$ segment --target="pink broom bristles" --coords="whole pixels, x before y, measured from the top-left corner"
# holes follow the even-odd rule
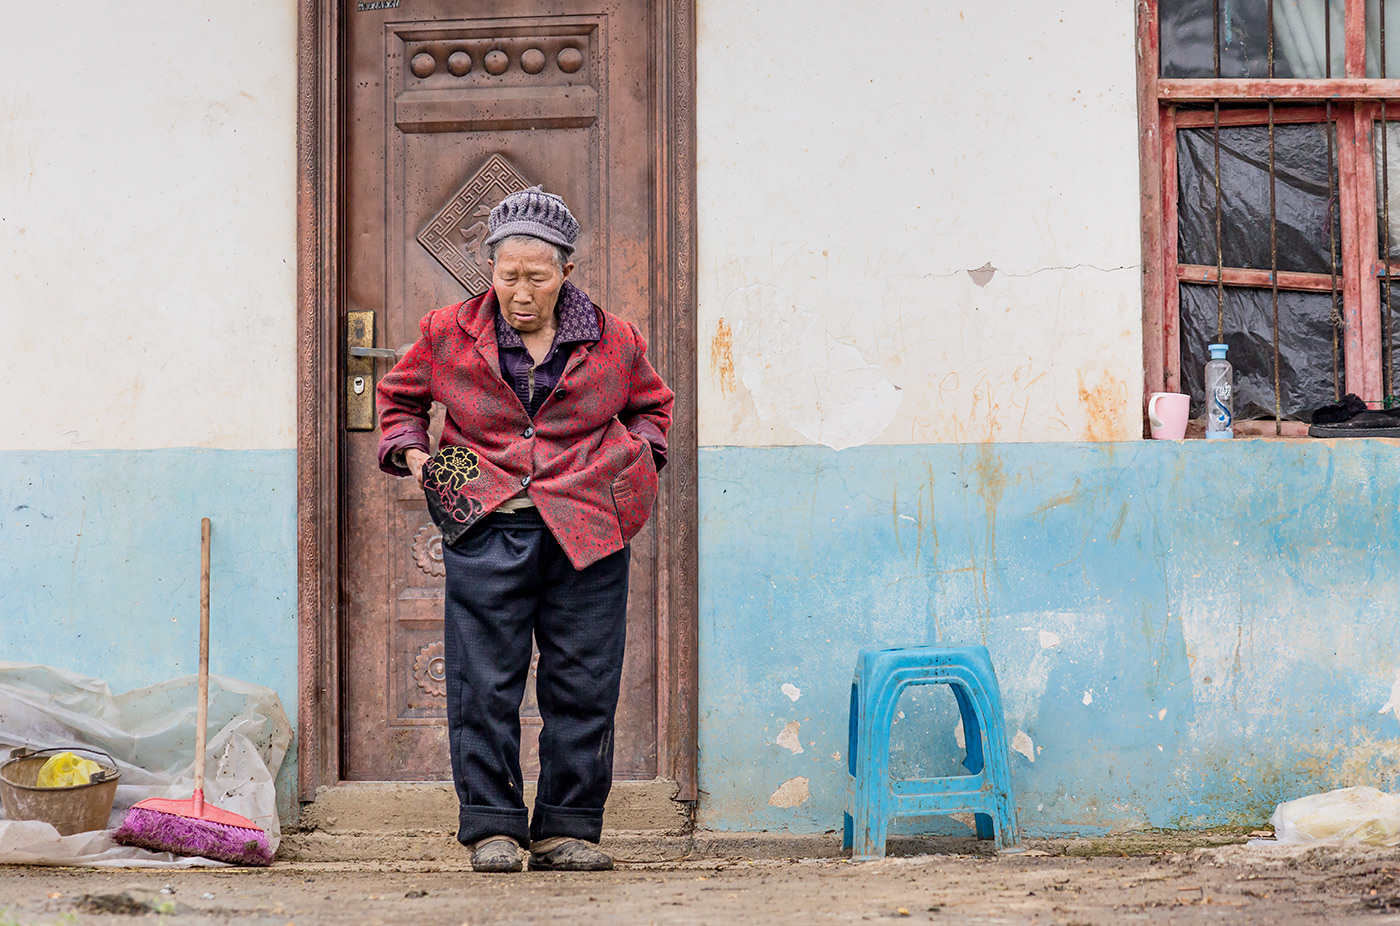
[[[248,819],[205,803],[202,792],[197,791],[194,799],[188,801],[149,799],[134,805],[127,813],[120,828],[113,835],[114,840],[121,844],[182,855],[208,858],[240,865],[267,866],[271,864],[273,855],[265,833]]]

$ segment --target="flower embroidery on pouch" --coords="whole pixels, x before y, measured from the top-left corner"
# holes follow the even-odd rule
[[[449,446],[441,449],[435,461],[431,474],[435,482],[443,489],[452,494],[460,493],[468,483],[480,477],[479,459],[473,450],[457,446]]]

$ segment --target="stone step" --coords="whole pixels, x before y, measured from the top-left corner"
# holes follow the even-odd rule
[[[450,782],[347,782],[319,789],[315,801],[302,807],[299,829],[301,833],[338,834],[454,834],[458,826],[458,801]],[[688,832],[692,827],[692,805],[674,799],[680,790],[676,782],[666,779],[643,781],[615,781],[605,807],[604,828],[610,831],[663,834]],[[534,806],[535,783],[525,784],[524,806]]]

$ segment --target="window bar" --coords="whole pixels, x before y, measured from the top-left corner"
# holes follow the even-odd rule
[[[1273,355],[1275,430],[1276,437],[1282,434],[1280,357],[1279,340],[1279,301],[1276,190],[1275,105],[1274,98],[1268,100],[1269,202],[1269,225],[1271,256],[1272,338]],[[1274,77],[1275,56],[1274,37],[1274,10],[1275,0],[1269,0],[1267,64],[1269,79]]]
[[[1337,193],[1334,180],[1335,160],[1335,142],[1331,99],[1326,104],[1326,119],[1324,126],[1328,141],[1328,154],[1327,169],[1329,190],[1327,216],[1331,269],[1331,301],[1332,345],[1334,377],[1334,400],[1340,403],[1342,393],[1338,328],[1342,326],[1342,317],[1338,304],[1337,253],[1336,229],[1337,225],[1336,200]],[[1331,59],[1331,16],[1332,0],[1324,0],[1324,47],[1325,77],[1330,80],[1332,76]]]
[[[1327,216],[1330,258],[1332,347],[1334,380],[1334,400],[1340,402],[1342,394],[1342,373],[1340,365],[1339,329],[1344,325],[1338,299],[1338,247],[1336,231],[1338,218],[1336,185],[1334,177],[1335,163],[1335,141],[1330,100],[1326,103],[1327,119],[1324,125],[1328,141],[1328,155],[1327,166],[1329,190]]]
[[[1390,274],[1391,242],[1388,155],[1388,119],[1386,98],[1382,98],[1380,102],[1381,112],[1380,129],[1381,137],[1382,165],[1380,182],[1382,203],[1383,247],[1382,269],[1382,283],[1385,295],[1385,306],[1382,315],[1382,346],[1385,356],[1382,366],[1382,385],[1383,407],[1390,408],[1395,402],[1393,343],[1393,298]],[[1381,80],[1386,78],[1387,63],[1386,46],[1385,0],[1380,0],[1378,26],[1380,50],[1378,64]]]
[[[1220,104],[1218,99],[1213,102],[1214,182],[1214,213],[1217,263],[1217,322],[1216,343],[1224,343],[1223,322],[1224,277],[1223,268],[1222,206],[1221,169]],[[1222,74],[1220,40],[1221,0],[1213,0],[1213,56],[1214,78],[1220,79]]]

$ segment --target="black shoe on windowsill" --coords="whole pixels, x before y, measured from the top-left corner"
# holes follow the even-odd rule
[[[1313,425],[1327,426],[1347,421],[1359,414],[1368,410],[1366,403],[1354,394],[1348,393],[1336,404],[1325,405],[1312,412],[1311,421]]]
[[[1400,437],[1400,408],[1381,410],[1364,409],[1342,419],[1327,420],[1330,416],[1323,413],[1338,406],[1326,406],[1314,414],[1314,423],[1309,427],[1308,436],[1319,438],[1372,437]],[[1348,394],[1347,399],[1356,398]]]

